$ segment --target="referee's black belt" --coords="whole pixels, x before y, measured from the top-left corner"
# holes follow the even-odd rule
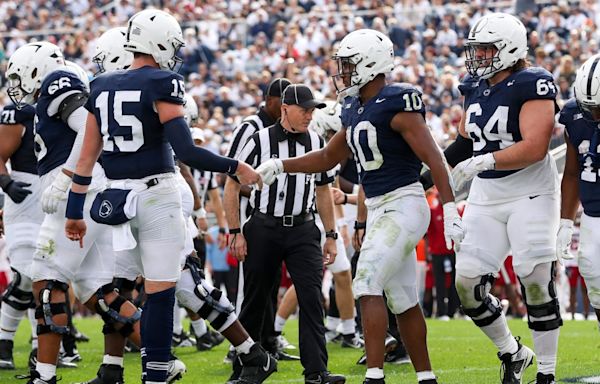
[[[255,211],[252,216],[272,225],[276,225],[284,227],[292,227],[316,220],[313,212],[303,214],[294,216],[295,215],[274,216],[263,213],[259,211]]]

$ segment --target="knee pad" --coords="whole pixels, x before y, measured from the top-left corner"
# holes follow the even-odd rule
[[[63,335],[70,334],[70,328],[68,325],[64,326],[56,325],[53,320],[53,316],[65,313],[68,319],[66,324],[70,324],[71,314],[69,301],[68,284],[55,280],[49,280],[44,288],[40,291],[39,298],[40,305],[36,307],[35,318],[38,319],[42,319],[44,324],[37,324],[37,334],[55,333]],[[65,301],[60,303],[52,303],[51,300],[52,291],[55,290],[62,291],[65,295]]]
[[[560,312],[559,301],[558,303],[554,280],[556,275],[555,262],[549,262],[536,265],[533,269],[532,273],[525,277],[519,279],[522,286],[522,295],[526,305],[528,318],[528,325],[530,329],[537,331],[547,331],[559,328],[563,324]]]
[[[141,319],[141,310],[138,308],[135,313],[130,316],[124,316],[119,313],[122,306],[128,300],[119,295],[108,305],[104,299],[104,295],[114,291],[116,291],[112,283],[100,288],[96,293],[97,298],[96,309],[97,313],[101,316],[104,322],[103,331],[104,334],[109,334],[119,332],[123,337],[127,338],[134,330],[134,324]],[[121,325],[118,328],[114,325]]]
[[[457,276],[456,285],[457,289],[462,305],[463,310],[467,316],[469,316],[477,326],[482,327],[489,325],[502,315],[502,308],[498,299],[489,293],[495,280],[493,275],[489,274],[476,278],[466,278],[461,276]]]
[[[11,268],[13,271],[13,279],[7,288],[2,299],[2,301],[16,310],[20,311],[24,311],[30,308],[35,308],[35,303],[32,291],[32,282],[30,278],[20,273],[17,269]]]
[[[187,267],[182,273],[180,279],[177,283],[176,288],[176,297],[180,304],[196,313],[203,318],[209,321],[213,327],[220,332],[226,329],[237,319],[234,307],[223,293],[206,282],[197,271]]]

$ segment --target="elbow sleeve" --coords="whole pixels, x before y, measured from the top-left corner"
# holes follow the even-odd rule
[[[188,165],[196,169],[223,173],[234,174],[237,168],[238,162],[239,161],[220,156],[202,148],[196,147],[193,142],[188,126],[183,117],[178,117],[163,124],[165,129],[166,136],[179,160]]]

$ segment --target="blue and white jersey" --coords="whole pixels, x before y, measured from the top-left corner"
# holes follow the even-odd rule
[[[580,173],[579,186],[579,195],[583,208],[585,214],[593,217],[600,217],[600,124],[589,120],[585,119],[574,98],[572,98],[566,103],[561,112],[559,118],[559,122],[565,126],[567,139],[577,151],[577,155]]]
[[[184,105],[185,84],[180,74],[148,66],[133,70],[108,72],[94,79],[90,84],[91,90],[86,109],[95,115],[103,139],[102,164],[109,179],[140,179],[148,176],[175,171],[173,153],[155,107],[157,100]]]
[[[20,145],[10,158],[10,161],[12,170],[33,174],[37,174],[37,161],[34,150],[34,123],[35,109],[33,106],[27,105],[20,110],[13,105],[6,105],[0,114],[0,124],[9,125],[22,125],[24,128],[21,139]]]
[[[530,100],[556,100],[557,89],[551,74],[543,68],[533,67],[515,72],[499,83],[492,86],[485,80],[480,80],[467,76],[458,88],[464,96],[465,122],[465,130],[473,142],[473,156],[496,152],[510,146],[522,140],[519,118],[522,106]],[[468,202],[479,203],[497,203],[528,195],[555,193],[558,187],[556,167],[548,154],[545,159],[526,168],[514,170],[493,170],[481,172],[474,178]],[[555,109],[557,113],[558,109],[555,102]]]
[[[425,108],[421,99],[421,93],[410,84],[400,83],[387,85],[363,106],[358,96],[348,97],[343,101],[341,116],[342,125],[346,128],[346,139],[357,163],[360,182],[363,186],[367,198],[380,196],[418,181],[422,164],[403,137],[392,129],[390,125],[391,121],[396,114],[403,112],[412,112],[425,114]]]
[[[43,176],[55,168],[65,163],[70,153],[77,134],[68,124],[61,119],[60,110],[67,97],[79,93],[87,93],[86,85],[72,72],[65,70],[57,70],[47,75],[41,86],[40,95],[35,108],[36,113],[34,126],[35,132],[35,151],[38,163],[38,175]]]

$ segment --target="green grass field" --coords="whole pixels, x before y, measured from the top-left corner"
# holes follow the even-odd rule
[[[492,345],[471,322],[460,320],[446,322],[428,321],[429,337],[429,348],[435,373],[439,376],[439,383],[451,384],[470,384],[499,383],[499,363]],[[566,321],[561,331],[558,366],[558,382],[577,382],[600,383],[600,381],[563,381],[571,378],[600,375],[600,333],[595,321]],[[175,353],[187,364],[188,372],[179,383],[225,383],[230,372],[230,366],[222,362],[227,350],[225,343],[212,351],[199,353],[193,348],[178,348]],[[78,328],[92,338],[91,343],[79,343],[79,351],[83,358],[78,369],[59,369],[58,375],[65,384],[88,380],[94,376],[102,358],[101,319],[76,319]],[[329,345],[329,366],[331,371],[345,374],[351,384],[362,383],[365,368],[354,364],[360,356],[362,351],[343,349],[337,345]],[[15,349],[16,371],[0,371],[0,384],[25,382],[14,378],[14,374],[24,374],[29,350],[29,325],[26,321],[21,324],[17,337]],[[299,362],[280,362],[278,371],[266,383],[303,383],[302,368]],[[386,365],[386,383],[416,383],[416,378],[411,365]],[[140,360],[137,354],[126,354],[126,383],[138,383],[140,375]],[[530,333],[524,321],[511,320],[510,325],[514,335],[521,335],[525,344],[532,346]],[[286,329],[286,337],[292,342],[297,342],[297,321],[290,321]],[[525,382],[535,379],[535,364],[527,370]]]

